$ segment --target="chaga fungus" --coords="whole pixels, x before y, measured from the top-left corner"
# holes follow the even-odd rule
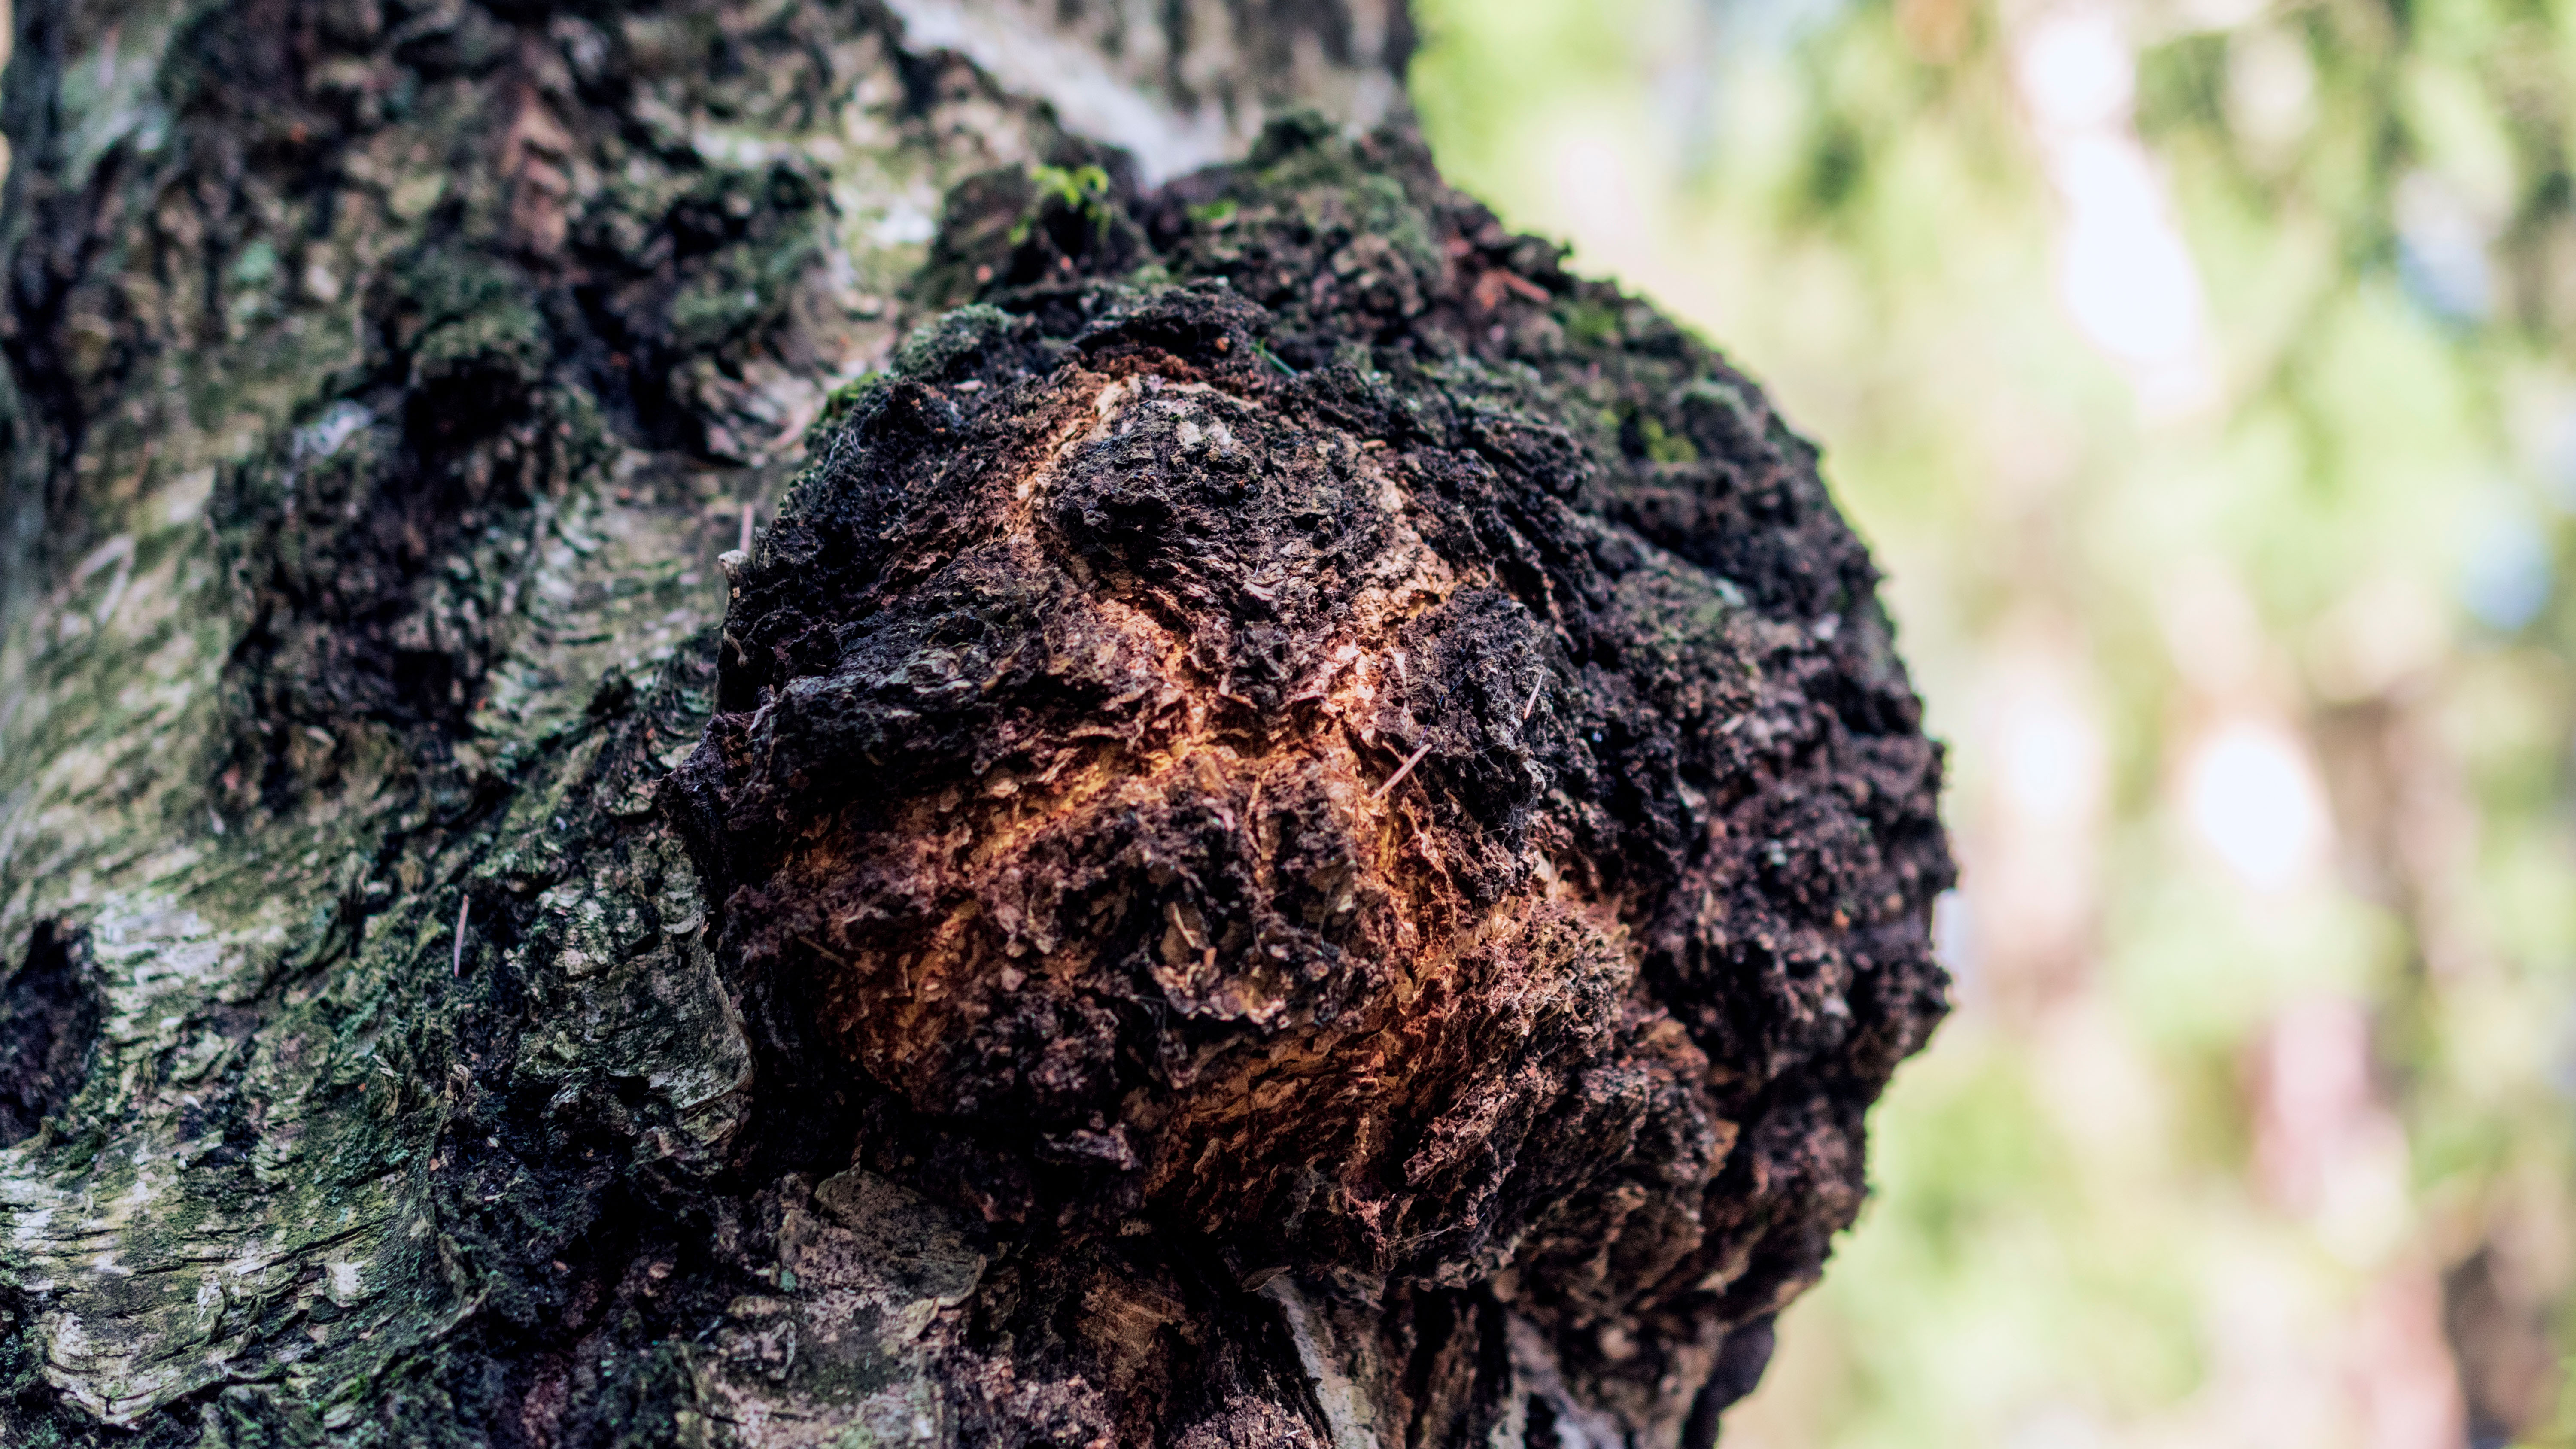
[[[1008,1236],[1139,1235],[1252,1287],[1277,1277],[1387,1315],[1405,1294],[1471,1299],[1509,1329],[1509,1361],[1587,1411],[1669,1437],[1752,1381],[1742,1358],[1862,1201],[1862,1112],[1945,1009],[1927,918],[1951,871],[1935,808],[1941,766],[1873,595],[1875,573],[1818,482],[1814,457],[1742,375],[1642,304],[1560,270],[1554,248],[1507,233],[1396,137],[1353,145],[1289,126],[1243,165],[1101,200],[1096,226],[980,227],[996,254],[981,300],[942,316],[817,434],[817,459],[733,584],[714,723],[671,797],[722,900],[721,938],[775,1057],[841,1075],[874,1102],[855,1150]]]

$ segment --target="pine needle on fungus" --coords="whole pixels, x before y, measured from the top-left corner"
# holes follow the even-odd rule
[[[1407,758],[1395,773],[1386,780],[1370,798],[1374,799],[1383,798],[1415,768],[1416,764],[1428,753],[1432,743],[1427,740],[1411,756]]]

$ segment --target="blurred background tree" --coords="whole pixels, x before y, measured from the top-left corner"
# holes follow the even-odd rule
[[[2569,1103],[2576,1090],[2576,816],[2570,810],[2576,595],[2561,582],[2576,528],[2576,6],[2561,0],[2111,0],[2050,6],[1965,0],[1426,0],[1413,91],[1452,179],[1706,328],[1829,450],[1830,476],[1881,560],[1935,728],[1953,741],[1964,884],[1942,920],[1962,1010],[1880,1110],[1875,1201],[1822,1290],[1789,1313],[1771,1378],[1729,1421],[1730,1446],[2346,1446],[2405,1449],[2576,1444],[2560,1386],[2576,1220]]]

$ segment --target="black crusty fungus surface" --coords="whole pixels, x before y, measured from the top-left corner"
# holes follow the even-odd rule
[[[1242,1362],[1265,1357],[1337,1437],[1358,1413],[1379,1444],[1695,1441],[1758,1374],[1774,1312],[1810,1283],[1863,1199],[1863,1112],[1946,1009],[1928,913],[1952,872],[1936,810],[1942,762],[1892,645],[1870,561],[1819,482],[1816,456],[1741,373],[1647,305],[1559,269],[1559,254],[1442,186],[1416,143],[1276,127],[1250,161],[1141,195],[1104,168],[992,177],[957,192],[924,301],[953,304],[817,429],[816,460],[750,558],[735,561],[713,723],[665,798],[692,838],[763,1051],[769,1133],[795,1135],[799,1101],[845,1101],[860,1164],[984,1223],[999,1257],[968,1306],[953,1383],[1012,1362],[1021,1398],[993,1397],[991,1442],[1301,1442]]]

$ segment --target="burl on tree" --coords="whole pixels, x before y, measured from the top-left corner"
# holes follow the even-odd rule
[[[1773,1313],[1808,1284],[1863,1198],[1862,1113],[1945,1009],[1927,918],[1952,873],[1935,810],[1941,766],[1873,595],[1875,572],[1818,481],[1815,456],[1747,380],[1676,327],[1445,189],[1407,142],[1349,145],[1289,125],[1247,164],[1141,195],[1096,168],[998,177],[959,193],[930,277],[960,308],[915,335],[888,373],[841,400],[811,468],[751,557],[733,559],[714,721],[664,797],[690,834],[775,1092],[805,1085],[856,1099],[862,1167],[975,1217],[995,1244],[954,1370],[1039,1356],[1079,1367],[1092,1407],[994,1401],[1002,1419],[1105,1412],[1122,1438],[1173,1432],[1224,1336],[1167,1331],[1190,1301],[1266,1296],[1334,1433],[1393,1443],[1548,1442],[1546,1418],[1590,1442],[1699,1440],[1759,1371]],[[1103,1276],[1164,1285],[1171,1324],[1091,1295]]]

